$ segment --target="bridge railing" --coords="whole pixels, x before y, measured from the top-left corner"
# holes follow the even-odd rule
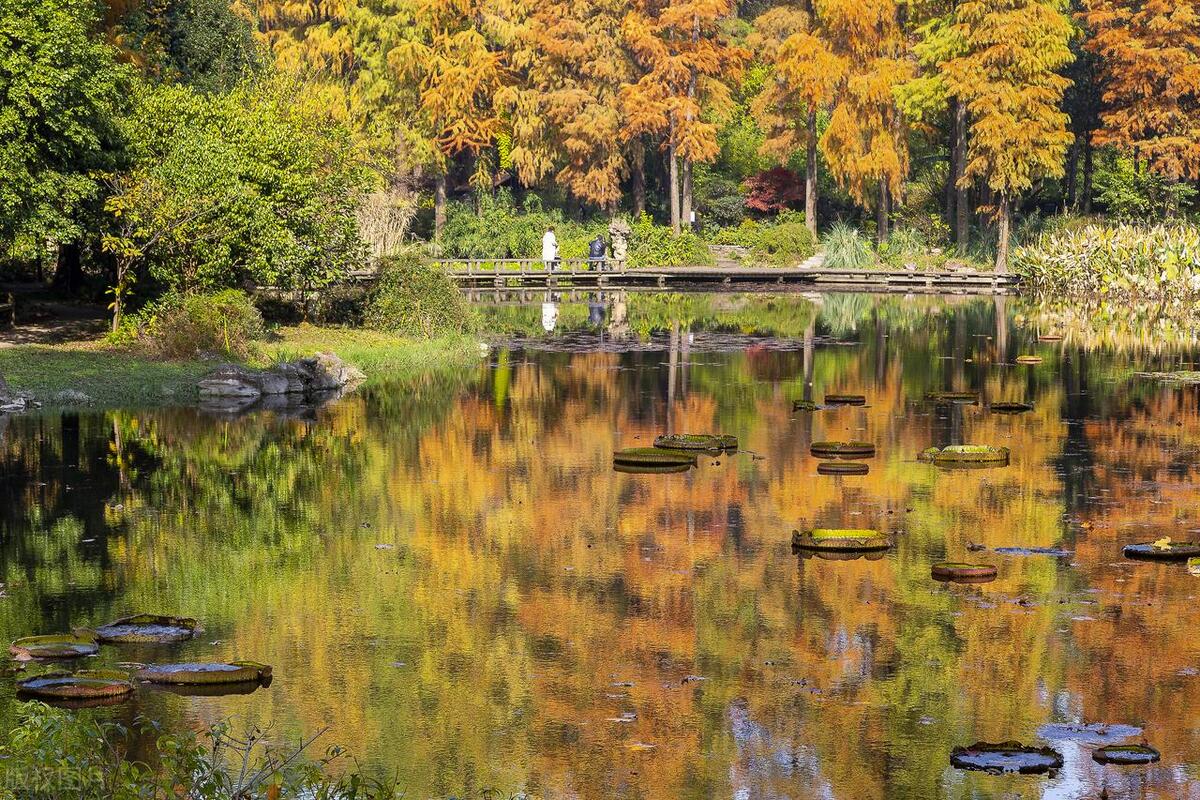
[[[566,275],[599,271],[625,273],[628,262],[608,258],[595,262],[587,258],[559,259],[554,262],[552,268],[541,259],[483,258],[460,258],[458,259],[435,259],[433,263],[448,271],[459,274],[488,276],[508,274],[513,276],[537,274],[562,274]]]

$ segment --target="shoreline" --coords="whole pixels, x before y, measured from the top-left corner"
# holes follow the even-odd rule
[[[52,344],[19,344],[0,348],[0,374],[11,392],[24,394],[40,405],[19,413],[66,408],[99,409],[121,407],[176,407],[199,406],[198,381],[221,364],[234,363],[253,369],[324,352],[332,353],[367,374],[364,386],[392,379],[407,379],[446,369],[461,369],[479,363],[480,341],[471,337],[441,337],[427,340],[407,338],[368,330],[304,325],[276,328],[267,339],[256,343],[254,357],[240,361],[218,357],[183,360],[157,360],[95,339]]]

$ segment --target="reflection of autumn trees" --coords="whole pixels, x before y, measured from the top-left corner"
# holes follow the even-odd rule
[[[0,606],[0,633],[12,636],[143,607],[187,612],[204,619],[209,631],[187,653],[261,658],[275,664],[277,682],[249,698],[161,701],[171,718],[195,725],[235,711],[293,732],[323,727],[377,767],[395,769],[420,796],[523,789],[535,796],[588,798],[749,796],[868,798],[1001,796],[995,779],[947,772],[949,749],[977,739],[1029,738],[1048,719],[1148,722],[1150,739],[1176,764],[1199,744],[1185,713],[1197,679],[1180,673],[1198,662],[1189,577],[1181,569],[1121,563],[1119,545],[1195,527],[1196,390],[1151,388],[1116,373],[1107,355],[1036,343],[1027,328],[998,325],[992,300],[913,310],[890,299],[881,303],[842,302],[794,320],[800,337],[812,330],[812,352],[721,354],[684,351],[690,319],[680,320],[673,353],[501,353],[487,371],[414,387],[377,387],[323,410],[314,424],[264,415],[228,422],[185,412],[89,415],[62,427],[42,418],[14,420],[3,440],[6,498],[1,566],[12,596]],[[703,459],[690,474],[646,477],[613,472],[612,450],[645,443],[665,429],[736,433],[744,452]],[[790,530],[816,524],[893,530],[898,547],[882,560],[828,561],[790,553]],[[1014,450],[1007,469],[946,471],[914,461],[923,447],[960,441],[1003,444]],[[880,451],[866,477],[819,478],[810,442],[849,438],[872,440]],[[999,581],[975,587],[937,585],[928,578],[932,562],[986,559],[1001,564]],[[985,400],[1029,399],[1037,409],[1021,416],[990,415],[983,406],[933,407],[925,392],[947,388],[977,390]],[[816,399],[833,390],[865,394],[866,407],[793,414],[809,375]],[[1066,548],[1071,558],[974,554],[969,545]],[[1171,773],[1150,773],[1148,796],[1174,797]],[[1047,359],[1035,369],[1005,363],[1033,347]]]

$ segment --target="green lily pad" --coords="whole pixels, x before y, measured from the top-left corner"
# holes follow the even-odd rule
[[[824,398],[825,405],[843,405],[858,406],[865,405],[866,399],[864,395],[841,394],[827,394]]]
[[[1200,556],[1200,543],[1189,541],[1175,542],[1168,540],[1155,542],[1126,545],[1122,550],[1125,557],[1136,560],[1167,561],[1181,561]]]
[[[927,449],[920,454],[919,460],[931,462],[940,465],[968,465],[973,464],[1004,465],[1009,462],[1010,452],[1007,447],[999,447],[984,445],[953,445],[940,449],[935,447]]]
[[[193,638],[198,631],[198,623],[195,619],[149,614],[141,614],[121,618],[95,629],[94,634],[99,641],[107,643],[167,643],[183,641]]]
[[[798,531],[793,532],[792,547],[796,550],[805,550],[839,552],[856,552],[881,551],[889,549],[892,544],[890,537],[873,530],[855,529],[816,529],[802,533]]]
[[[190,663],[151,665],[137,671],[136,678],[154,683],[202,685],[243,683],[253,681],[270,681],[272,674],[271,666],[247,661],[226,663]]]
[[[977,583],[989,582],[995,579],[998,573],[997,567],[990,565],[981,565],[952,562],[945,562],[932,565],[931,572],[933,579],[944,582]]]
[[[100,651],[94,636],[84,633],[76,634],[57,634],[25,637],[14,641],[8,650],[13,656],[43,659],[66,659],[93,655]]]
[[[1116,744],[1101,747],[1095,750],[1092,755],[1093,759],[1101,764],[1124,765],[1144,765],[1160,761],[1160,754],[1155,748],[1142,744]]]
[[[658,436],[655,440],[654,448],[694,451],[707,451],[734,450],[738,448],[738,437],[727,435],[695,434],[670,434]]]
[[[650,447],[648,448],[632,448],[614,452],[613,457],[614,463],[620,465],[647,466],[681,465],[692,466],[696,465],[696,457],[693,453],[676,450],[671,450],[660,448]]]
[[[875,445],[871,443],[853,441],[851,442],[815,442],[811,444],[810,451],[813,456],[820,458],[854,458],[873,457],[875,453]]]
[[[62,672],[53,672],[21,679],[16,682],[16,688],[19,696],[69,700],[114,697],[119,697],[132,693],[134,686],[127,673],[114,670],[82,670],[74,673]]]
[[[864,475],[868,474],[870,469],[868,464],[857,462],[849,462],[825,461],[818,464],[817,469],[818,474],[825,475]]]
[[[1004,773],[1038,774],[1061,768],[1063,764],[1062,755],[1049,747],[1037,748],[1010,741],[999,743],[990,743],[980,742],[968,747],[956,747],[952,752],[950,760],[952,766],[960,769]]]

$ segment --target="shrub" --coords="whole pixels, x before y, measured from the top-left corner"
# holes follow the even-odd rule
[[[235,358],[245,358],[251,354],[253,342],[263,335],[263,322],[261,314],[246,295],[237,289],[208,294],[204,293],[186,294],[168,293],[133,316],[116,336],[119,341],[131,341],[151,355],[164,358],[193,358],[199,354],[212,352]]]
[[[1078,300],[1148,301],[1166,303],[1193,302],[1200,297],[1200,228],[1193,225],[1176,224],[1145,227],[1126,224],[1111,226],[1091,224],[1081,228],[1065,228],[1044,234],[1031,244],[1015,248],[1013,255],[1013,268],[1026,278],[1029,286],[1039,293]]]
[[[477,327],[476,317],[457,285],[441,270],[424,259],[414,249],[381,261],[381,273],[366,310],[365,324],[369,327],[406,336],[423,337],[472,333]]]
[[[824,236],[823,243],[825,254],[824,266],[834,269],[864,269],[874,265],[876,259],[871,247],[858,230],[842,222],[834,224]]]
[[[712,264],[712,257],[702,239],[693,232],[685,231],[676,237],[669,227],[656,225],[648,215],[644,214],[632,225],[628,262],[630,267],[658,267],[703,265]]]

